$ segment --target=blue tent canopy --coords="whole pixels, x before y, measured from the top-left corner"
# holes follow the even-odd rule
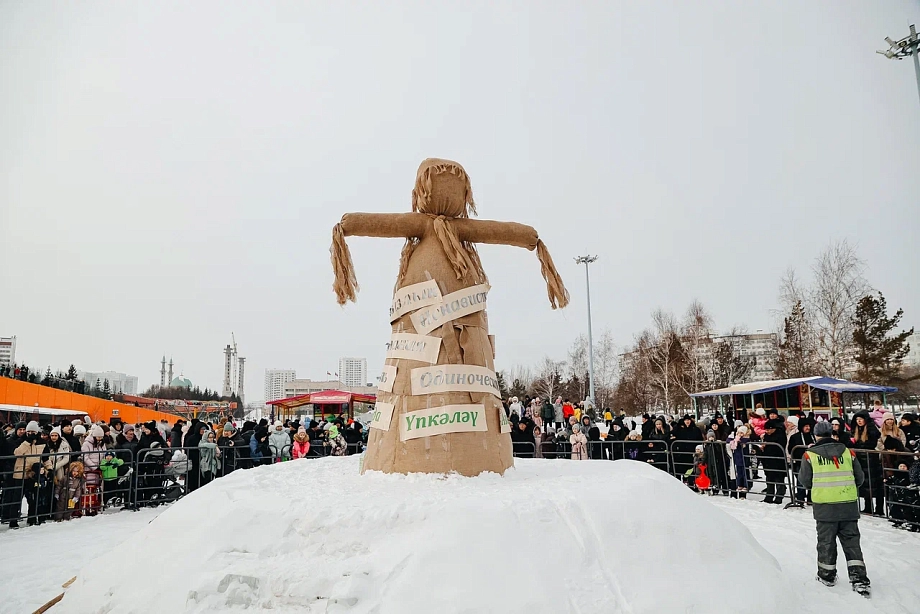
[[[894,387],[866,384],[828,377],[814,376],[812,377],[796,378],[746,383],[718,389],[691,394],[690,397],[710,397],[759,394],[792,388],[798,388],[802,384],[806,384],[810,387],[832,392],[845,393],[895,393],[898,389]]]

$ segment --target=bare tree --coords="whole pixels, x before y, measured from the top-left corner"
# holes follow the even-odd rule
[[[555,361],[546,355],[536,370],[536,376],[533,382],[533,388],[534,394],[544,399],[549,399],[552,403],[558,395],[561,394],[562,386],[562,373],[566,363],[563,361]]]
[[[677,402],[682,392],[677,381],[682,377],[683,359],[679,331],[673,314],[657,309],[652,316],[654,330],[644,331],[637,343],[641,355],[645,357],[649,370],[649,375],[652,385],[660,391],[665,410],[669,411],[677,407]]]
[[[585,335],[579,335],[574,342],[568,354],[569,378],[571,385],[569,388],[569,394],[573,396],[579,395],[576,400],[581,401],[586,397],[586,375],[588,371],[588,343]]]
[[[712,349],[713,318],[699,300],[694,300],[689,307],[685,315],[680,329],[684,368],[680,373],[681,377],[677,381],[683,392],[689,395],[709,387],[710,381],[709,375],[711,371],[709,365]]]
[[[817,335],[819,358],[826,375],[840,377],[848,375],[852,367],[853,321],[859,300],[871,292],[871,287],[863,276],[866,264],[858,256],[856,248],[844,239],[828,246],[813,265],[814,285],[809,297],[809,310],[813,315]]]
[[[596,396],[595,403],[598,408],[604,409],[611,405],[616,384],[618,360],[612,334],[609,329],[605,329],[595,346],[594,352],[595,356],[594,374],[595,380],[595,392]]]

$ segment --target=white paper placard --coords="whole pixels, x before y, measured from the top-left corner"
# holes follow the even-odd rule
[[[392,358],[414,360],[433,364],[437,362],[442,338],[408,333],[392,333],[390,341],[387,345],[387,358]]]
[[[400,440],[404,441],[423,437],[455,432],[476,432],[487,431],[485,409],[483,405],[467,405],[449,405],[404,413],[399,416]]]
[[[420,309],[409,316],[418,334],[426,335],[443,324],[467,315],[486,309],[486,301],[490,285],[482,284],[448,294],[438,303]]]
[[[468,365],[434,365],[430,367],[414,368],[411,372],[411,383],[412,395],[423,395],[450,392],[470,392],[491,393],[497,397],[501,397],[495,372],[485,367]]]
[[[433,304],[440,302],[442,297],[440,290],[435,280],[429,280],[401,288],[396,291],[392,300],[390,310],[390,321],[392,322],[408,312]]]
[[[382,371],[378,386],[378,390],[384,392],[391,392],[397,375],[397,367],[394,365],[384,365]]]
[[[369,427],[387,431],[389,430],[393,412],[395,407],[393,403],[380,402],[375,403],[373,418]]]

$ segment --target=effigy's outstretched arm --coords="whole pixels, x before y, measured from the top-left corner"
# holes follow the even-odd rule
[[[416,213],[390,214],[386,213],[353,213],[344,215],[341,221],[333,228],[333,240],[330,250],[335,279],[333,286],[339,304],[343,305],[348,301],[355,302],[358,288],[351,255],[345,240],[346,236],[360,236],[394,238],[402,238],[421,237],[426,230],[428,219],[424,214]]]
[[[566,307],[569,302],[569,295],[545,245],[539,238],[535,229],[529,226],[517,223],[466,219],[456,219],[451,221],[459,239],[465,242],[507,245],[521,247],[531,251],[536,250],[541,266],[541,272],[546,282],[548,298],[553,309]]]

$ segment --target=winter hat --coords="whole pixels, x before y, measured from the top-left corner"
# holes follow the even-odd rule
[[[748,427],[742,424],[742,425],[738,426],[737,429],[737,435],[740,437],[746,436],[749,432],[749,431]]]
[[[33,420],[29,422],[25,428],[25,433],[37,433],[41,432],[41,428],[39,426],[38,422]]]
[[[71,421],[71,425],[74,427],[78,426],[83,424],[83,421],[78,419],[75,419]]]
[[[228,422],[224,425],[223,430],[226,433],[232,433],[236,431],[236,429],[231,422]]]
[[[916,414],[910,413],[906,413],[901,416],[901,420],[904,420],[910,422],[916,422],[918,418]]]
[[[741,420],[737,419],[734,422],[734,428],[736,429],[744,424],[743,423]]]
[[[765,429],[778,429],[785,430],[785,421],[781,419],[777,418],[773,419],[767,421],[765,425]]]
[[[76,436],[82,436],[86,434],[86,430],[84,426],[81,424],[77,424],[77,425],[73,427],[73,434]]]
[[[277,421],[277,419],[274,423],[273,428],[276,429],[280,428],[284,428],[284,426],[281,421]]]
[[[759,416],[764,417],[765,417],[766,414],[763,408],[757,408],[754,413]]]
[[[56,427],[52,429],[51,433],[54,434],[56,433],[60,438],[62,436],[62,432],[60,427]]]
[[[335,438],[339,435],[338,427],[334,424],[330,426],[329,431],[329,435],[331,438]]]
[[[157,425],[155,421],[152,420],[145,423],[144,422],[144,426],[149,430],[152,431],[156,431],[157,429]]]
[[[895,415],[891,412],[885,412],[883,416],[883,421],[888,420],[888,419],[895,420]]]
[[[94,438],[104,438],[104,432],[102,428],[98,425],[94,425],[90,430],[90,436]]]
[[[697,445],[695,448],[695,452],[698,453],[703,453],[704,449],[703,445]]]
[[[130,431],[135,431],[135,426],[132,424],[126,424],[123,429],[123,431],[125,434]]]
[[[306,434],[306,430],[304,426],[300,426],[297,430],[297,434],[302,434],[300,433]]]
[[[822,421],[817,423],[814,427],[814,435],[817,437],[828,437],[832,435],[833,429],[831,423],[826,421]]]

